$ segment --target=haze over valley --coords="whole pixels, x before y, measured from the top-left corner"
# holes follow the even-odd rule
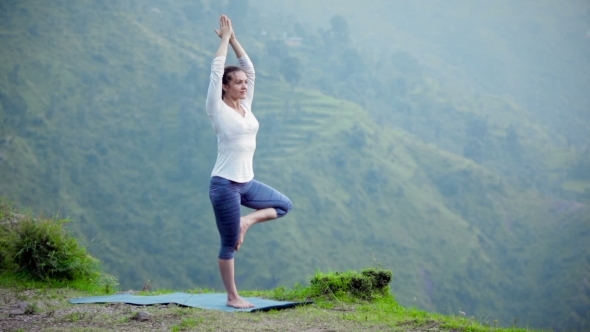
[[[590,4],[586,1],[358,1],[158,0],[93,1],[0,1],[0,194],[39,214],[68,216],[72,231],[120,282],[123,289],[139,289],[148,279],[156,287],[178,290],[196,288],[223,289],[216,263],[219,239],[208,195],[209,179],[217,151],[215,134],[204,109],[212,59],[220,41],[213,31],[222,12],[231,17],[238,37],[255,64],[257,77],[253,111],[260,123],[254,167],[257,179],[269,184],[290,197],[295,207],[287,217],[251,229],[236,259],[238,286],[243,289],[265,289],[302,283],[317,270],[350,270],[378,265],[393,270],[392,292],[400,303],[446,314],[465,313],[478,319],[498,320],[501,326],[515,325],[558,330],[590,330],[590,52]],[[238,62],[232,54],[227,63]]]

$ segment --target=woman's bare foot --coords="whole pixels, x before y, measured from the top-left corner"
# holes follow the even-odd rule
[[[236,246],[236,251],[240,251],[239,250],[244,241],[245,235],[248,229],[251,225],[248,219],[244,217],[241,217],[240,222],[240,234],[237,245]]]
[[[240,235],[237,243],[235,248],[237,252],[243,243],[244,241],[245,235],[249,227],[257,223],[275,219],[277,218],[277,214],[276,209],[272,208],[264,208],[266,209],[257,210],[245,216],[240,218]]]
[[[251,308],[256,307],[251,303],[249,302],[238,296],[238,297],[232,300],[231,301],[228,297],[227,306],[236,308],[241,309],[247,308]]]

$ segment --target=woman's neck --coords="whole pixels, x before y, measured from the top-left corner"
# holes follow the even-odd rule
[[[232,99],[226,96],[226,97],[223,98],[223,101],[230,107],[239,112],[241,111],[240,102],[240,100],[238,99]]]

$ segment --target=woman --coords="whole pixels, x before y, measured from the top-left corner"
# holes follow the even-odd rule
[[[251,110],[254,88],[255,73],[251,61],[236,38],[229,18],[222,14],[220,18],[220,29],[215,31],[222,40],[212,63],[211,75],[206,104],[206,109],[217,136],[218,146],[217,159],[210,179],[210,197],[221,239],[221,247],[218,259],[219,268],[227,294],[227,305],[236,308],[250,308],[255,306],[239,296],[234,279],[234,251],[239,251],[248,228],[257,223],[272,220],[283,216],[290,211],[292,204],[288,198],[272,188],[253,179],[254,177],[252,162],[256,144],[256,135],[259,125]],[[240,67],[232,66],[224,67],[229,44],[232,47],[239,61]],[[246,216],[240,217],[240,204],[256,210]]]

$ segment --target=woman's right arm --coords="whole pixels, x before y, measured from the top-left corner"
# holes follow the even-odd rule
[[[222,79],[226,57],[221,56],[217,56],[212,60],[211,68],[210,81],[206,101],[206,108],[207,114],[213,114],[219,111],[219,106],[223,101],[221,96],[222,94]]]
[[[229,42],[233,32],[229,19],[224,14],[220,18],[220,29],[215,31],[221,39],[221,42],[211,66],[211,72],[210,81],[206,103],[206,109],[208,114],[212,114],[218,111],[220,103],[223,102],[221,98],[222,90],[222,79]]]
[[[221,38],[221,42],[219,47],[216,53],[216,57],[221,57],[219,56],[227,57],[228,45],[233,34],[233,29],[231,25],[231,21],[229,19],[226,15],[221,15],[220,20],[220,28],[215,30],[216,34]]]

